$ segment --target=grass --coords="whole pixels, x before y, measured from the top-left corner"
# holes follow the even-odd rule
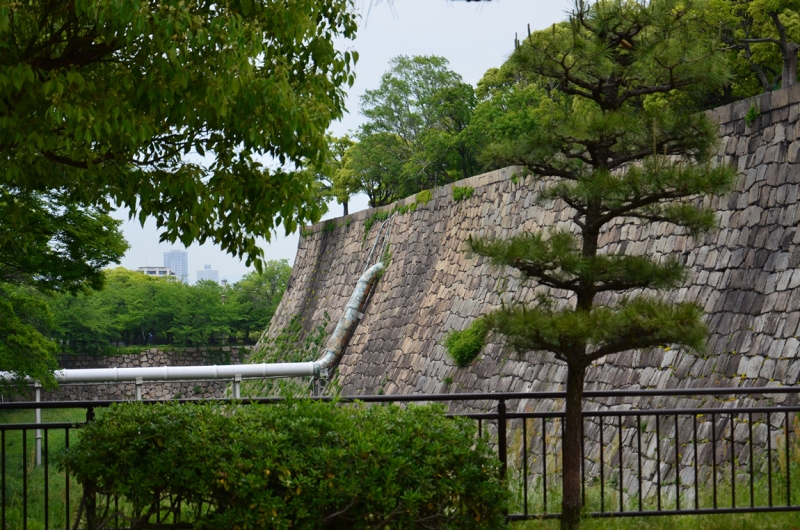
[[[592,519],[586,518],[581,523],[580,530],[737,530],[800,530],[800,513],[794,513],[768,513],[670,516]],[[557,530],[559,526],[559,520],[548,520],[544,521],[533,521],[515,522],[510,525],[511,530]]]
[[[23,515],[27,516],[27,528],[31,530],[45,529],[45,482],[44,465],[35,467],[35,430],[28,430],[26,434],[26,447],[23,455],[23,432],[18,430],[5,431],[5,446],[1,447],[6,469],[6,481],[0,487],[5,488],[5,505],[3,509],[5,517],[5,529],[23,529]],[[47,436],[48,448],[48,528],[63,528],[67,526],[65,519],[66,482],[64,473],[57,470],[56,457],[63,449],[65,442],[65,436],[63,428],[49,431]],[[85,420],[85,411],[81,409],[43,409],[42,414],[42,422],[81,422]],[[21,410],[0,412],[0,424],[17,423],[35,423],[35,410]],[[80,500],[81,488],[74,480],[70,480],[69,486],[70,506],[70,518],[74,517]],[[27,514],[23,501],[23,486],[27,481]],[[77,431],[73,430],[69,434],[71,443],[77,439]],[[45,463],[44,438],[46,431],[42,431],[43,447],[42,463]]]

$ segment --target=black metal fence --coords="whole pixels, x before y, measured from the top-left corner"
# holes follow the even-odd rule
[[[604,517],[784,511],[800,511],[800,406],[795,405],[800,388],[783,388],[654,390],[585,392],[582,468],[583,501],[589,516]],[[490,436],[513,494],[509,521],[559,517],[560,504],[562,411],[553,410],[565,396],[563,392],[361,396],[339,398],[344,402],[355,400],[375,403],[448,402],[453,415],[470,417],[477,422],[479,434]],[[67,528],[77,512],[81,494],[79,486],[53,464],[53,456],[73,440],[82,423],[0,423],[0,528]],[[117,401],[83,401],[79,402],[0,403],[0,411],[43,409],[77,409],[85,411],[86,422],[91,420],[97,407],[106,407]],[[631,409],[632,400],[662,401],[684,397],[704,406]],[[741,407],[740,402],[764,402],[780,396],[783,405]],[[257,399],[246,403],[272,403],[275,399]]]

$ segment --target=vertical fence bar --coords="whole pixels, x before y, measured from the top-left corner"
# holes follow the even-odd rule
[[[735,452],[735,440],[734,436],[735,426],[734,419],[735,421],[735,414],[731,412],[730,430],[731,472],[731,486],[732,504],[732,508],[736,508],[736,475]]]
[[[674,418],[675,432],[675,464],[676,486],[676,510],[680,511],[680,495],[681,491],[680,484],[680,443],[679,420],[678,414],[675,414]]]
[[[2,493],[1,497],[2,506],[0,506],[0,527],[6,529],[6,490],[7,486],[6,479],[6,431],[2,430],[0,433],[0,472],[2,475]]]
[[[787,470],[786,482],[787,506],[791,506],[791,465],[789,443],[790,432],[789,425],[789,413],[786,411],[784,424],[785,436],[785,450],[786,472]]]
[[[501,474],[504,479],[507,469],[507,451],[506,428],[506,407],[505,400],[499,399],[497,410],[498,412],[498,455],[501,462]]]
[[[586,495],[585,472],[586,467],[585,452],[585,418],[582,417],[581,426],[581,484],[582,506],[586,506]]]
[[[44,528],[49,529],[49,436],[49,429],[45,429],[44,432]]]
[[[505,400],[500,399],[498,403],[498,442],[499,456],[501,463],[501,477],[503,480],[506,476],[507,468],[507,462],[506,417],[506,405]],[[506,519],[508,521],[508,508],[507,506],[505,511]]]
[[[656,424],[656,453],[657,491],[657,510],[660,511],[662,510],[661,493],[661,471],[660,466],[661,462],[660,459],[660,416],[657,414],[655,414]]]
[[[65,517],[66,527],[69,528],[70,522],[70,475],[68,470],[65,470]],[[68,426],[65,430],[65,449],[69,449],[69,437],[70,429]]]
[[[22,464],[23,486],[23,530],[27,530],[27,513],[28,489],[27,456],[27,429],[22,428]]]
[[[618,456],[619,460],[619,475],[618,479],[619,485],[619,511],[624,512],[623,478],[623,443],[622,420],[622,416],[618,415],[618,430],[619,452]]]
[[[642,433],[641,414],[637,414],[637,442],[638,464],[638,509],[641,513],[643,507],[642,503],[643,499],[642,489],[643,485],[642,470],[642,458],[641,437]]]
[[[752,418],[752,412],[748,412],[748,432],[749,454],[749,470],[750,492],[750,506],[754,508],[754,467],[753,460],[754,456],[753,441]]]
[[[693,438],[694,460],[694,504],[695,510],[699,509],[699,466],[698,462],[697,433],[697,414],[692,414],[693,422]]]
[[[482,419],[479,418],[478,421],[478,436],[481,437],[482,437]]]
[[[599,452],[600,474],[600,500],[601,506],[600,511],[605,513],[604,484],[604,456],[603,425],[603,416],[599,416]]]
[[[135,400],[137,401],[141,401],[142,399],[142,394],[143,378],[138,376],[135,380]]]
[[[544,514],[547,514],[548,507],[547,504],[547,455],[546,432],[546,419],[544,416],[542,419],[542,469],[543,491],[543,500]]]
[[[767,453],[768,475],[768,484],[769,506],[771,507],[773,506],[772,483],[772,468],[771,445],[771,413],[767,412],[766,415],[767,423],[766,421],[767,431]]]
[[[524,504],[523,513],[526,517],[528,514],[528,469],[527,462],[528,458],[527,439],[527,418],[522,418],[523,445],[523,506]]]
[[[716,425],[715,414],[712,412],[711,417],[712,445],[712,469],[713,485],[712,483],[713,491],[713,508],[717,510],[717,479],[716,456]]]

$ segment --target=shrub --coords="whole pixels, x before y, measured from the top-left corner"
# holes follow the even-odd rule
[[[446,336],[444,345],[448,353],[458,366],[467,366],[480,352],[484,345],[486,336],[489,330],[488,325],[484,319],[478,318],[467,328],[461,331],[452,331]]]
[[[453,201],[458,202],[471,198],[474,192],[474,188],[469,186],[464,187],[454,186],[452,190],[453,194]]]
[[[358,528],[415,528],[494,529],[503,525],[507,494],[499,476],[499,463],[485,440],[477,438],[474,423],[464,418],[446,419],[443,406],[375,407],[297,400],[274,405],[158,404],[127,403],[114,405],[82,429],[79,442],[68,449],[60,461],[88,491],[98,491],[98,511],[114,504],[106,496],[119,495],[133,526],[154,523],[159,516],[163,528],[190,526],[199,529],[259,528]]]

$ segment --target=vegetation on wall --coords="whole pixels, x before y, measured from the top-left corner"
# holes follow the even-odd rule
[[[263,406],[236,406],[127,403],[99,411],[97,419],[83,427],[78,442],[70,445],[61,462],[83,487],[84,497],[99,493],[94,512],[85,508],[79,516],[86,522],[111,515],[116,506],[111,496],[120,495],[119,506],[134,527],[158,521],[168,529],[179,513],[181,523],[200,529],[236,528],[471,529],[495,529],[504,525],[507,491],[499,476],[500,466],[486,438],[477,438],[475,423],[465,418],[447,418],[441,406],[380,406],[346,405],[302,400]]]

